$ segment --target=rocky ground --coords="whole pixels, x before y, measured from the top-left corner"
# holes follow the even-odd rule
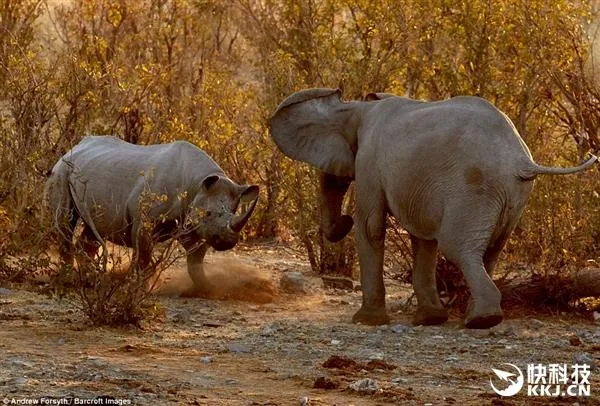
[[[526,373],[526,364],[562,364],[587,363],[593,368],[600,363],[600,326],[587,319],[564,314],[508,315],[508,320],[491,330],[464,330],[457,315],[441,327],[412,327],[410,323],[412,309],[400,306],[410,294],[410,288],[392,281],[386,281],[393,322],[389,326],[373,327],[350,324],[350,318],[360,305],[361,293],[323,288],[321,280],[310,275],[306,262],[279,250],[264,249],[211,255],[207,260],[222,272],[244,270],[246,281],[253,271],[259,283],[252,285],[257,291],[265,287],[266,303],[252,303],[240,300],[213,300],[179,297],[180,288],[188,282],[183,263],[174,265],[158,299],[166,317],[146,324],[143,329],[94,327],[89,325],[74,304],[12,286],[0,289],[0,397],[8,400],[74,397],[91,399],[105,396],[133,404],[252,405],[366,405],[374,404],[443,405],[600,404],[600,367],[591,372],[591,397],[528,397],[524,388],[518,396],[501,398],[490,389],[491,368],[503,368],[503,363],[514,363]],[[301,272],[302,280],[291,282],[289,289],[298,288],[306,293],[286,293],[281,290],[271,298],[269,285],[279,286],[279,279],[287,271]]]

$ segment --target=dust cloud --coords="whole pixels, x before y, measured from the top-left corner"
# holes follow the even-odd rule
[[[204,268],[206,276],[211,286],[207,288],[199,288],[195,286],[187,273],[185,266],[181,267],[177,266],[168,272],[161,285],[157,289],[157,293],[161,295],[191,297],[200,297],[209,299],[228,300],[238,300],[259,303],[268,303],[273,302],[277,294],[274,283],[267,277],[261,274],[260,270],[255,267],[231,258],[219,258],[211,262],[205,263]]]

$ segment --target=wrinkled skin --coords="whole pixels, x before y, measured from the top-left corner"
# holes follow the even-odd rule
[[[508,118],[487,101],[474,97],[458,97],[438,102],[421,102],[384,93],[371,93],[364,101],[342,102],[340,91],[332,89],[309,89],[292,94],[281,103],[270,122],[272,137],[282,152],[294,159],[306,162],[321,170],[321,226],[327,238],[333,241],[341,240],[352,229],[352,218],[341,214],[341,203],[349,184],[355,181],[356,203],[356,232],[364,302],[352,321],[367,324],[384,324],[390,322],[385,308],[385,289],[383,281],[383,257],[386,216],[393,215],[411,235],[414,261],[413,286],[419,303],[413,323],[427,325],[444,323],[449,317],[436,291],[435,268],[438,249],[462,270],[471,292],[470,302],[465,318],[465,326],[472,328],[488,328],[500,323],[503,318],[500,293],[490,277],[500,252],[523,212],[537,174],[571,174],[586,169],[594,163],[595,157],[575,168],[553,168],[540,166],[534,162],[527,147]]]
[[[91,136],[85,138],[59,160],[53,168],[46,185],[46,194],[54,224],[60,235],[60,251],[62,259],[68,263],[72,262],[74,246],[73,233],[78,220],[83,220],[82,245],[88,255],[93,256],[105,240],[134,249],[134,260],[139,269],[144,270],[150,266],[153,244],[176,237],[186,250],[189,275],[199,289],[205,289],[207,282],[202,269],[202,261],[209,245],[218,250],[232,249],[238,241],[239,234],[255,207],[260,189],[255,185],[237,185],[228,178],[217,164],[199,148],[185,141],[147,146],[133,145],[114,137],[104,136]],[[250,203],[247,212],[236,214],[241,203]]]

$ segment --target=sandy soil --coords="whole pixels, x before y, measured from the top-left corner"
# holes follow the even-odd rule
[[[399,306],[411,293],[410,287],[387,280],[389,302],[393,320],[390,326],[373,327],[350,324],[350,318],[360,305],[360,293],[324,289],[319,278],[310,275],[306,262],[285,251],[264,249],[212,254],[207,257],[210,272],[224,287],[221,300],[179,296],[190,284],[183,262],[177,262],[169,271],[167,279],[159,294],[159,303],[167,310],[164,319],[148,323],[143,329],[94,327],[90,325],[72,303],[10,286],[0,292],[0,398],[15,399],[53,397],[97,398],[102,396],[128,400],[135,404],[245,405],[408,405],[441,404],[482,405],[565,404],[600,405],[599,367],[591,373],[591,397],[541,398],[528,397],[525,390],[515,397],[501,398],[490,389],[491,368],[502,368],[502,363],[512,363],[525,370],[527,363],[556,364],[573,364],[584,355],[600,366],[600,327],[589,320],[569,315],[538,314],[534,316],[509,315],[508,320],[491,330],[474,331],[462,329],[458,315],[441,327],[411,327],[410,322],[412,310]],[[284,271],[301,271],[306,279],[307,293],[295,295],[274,291]],[[376,393],[358,392],[349,388],[350,384],[365,377],[377,381]]]

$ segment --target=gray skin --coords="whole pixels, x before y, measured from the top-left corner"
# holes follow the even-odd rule
[[[362,306],[352,320],[365,324],[386,324],[390,320],[386,313],[383,274],[383,260],[386,216],[392,214],[410,234],[414,254],[413,286],[419,303],[413,323],[427,325],[444,323],[449,318],[436,290],[435,268],[438,249],[462,270],[471,292],[470,302],[465,317],[465,325],[470,328],[488,328],[502,322],[501,295],[490,277],[502,248],[519,220],[538,174],[567,174],[586,170],[596,161],[595,157],[575,168],[550,168],[535,164],[527,147],[506,115],[481,98],[464,96],[437,102],[423,102],[386,94],[370,94],[365,101],[341,102],[341,91],[332,89],[310,89],[294,93],[280,104],[270,122],[272,138],[283,153],[294,159],[306,162],[321,170],[321,226],[328,240],[339,241],[352,229],[354,219],[341,213],[341,203],[350,183],[355,181],[356,203],[356,230],[363,296]]]
[[[202,150],[190,143],[183,141],[147,146],[134,145],[110,136],[90,136],[85,138],[54,165],[46,185],[46,194],[54,224],[60,235],[59,246],[62,259],[68,263],[72,263],[74,247],[74,229],[79,219],[83,219],[82,247],[92,257],[107,240],[116,244],[133,248],[135,265],[141,270],[149,269],[153,244],[175,238],[186,248],[188,272],[198,289],[211,289],[201,266],[209,245],[218,250],[232,249],[238,241],[239,234],[251,215],[258,199],[259,187],[255,185],[238,185],[229,179],[218,165]],[[248,209],[243,213],[235,214],[241,204],[250,202]]]

